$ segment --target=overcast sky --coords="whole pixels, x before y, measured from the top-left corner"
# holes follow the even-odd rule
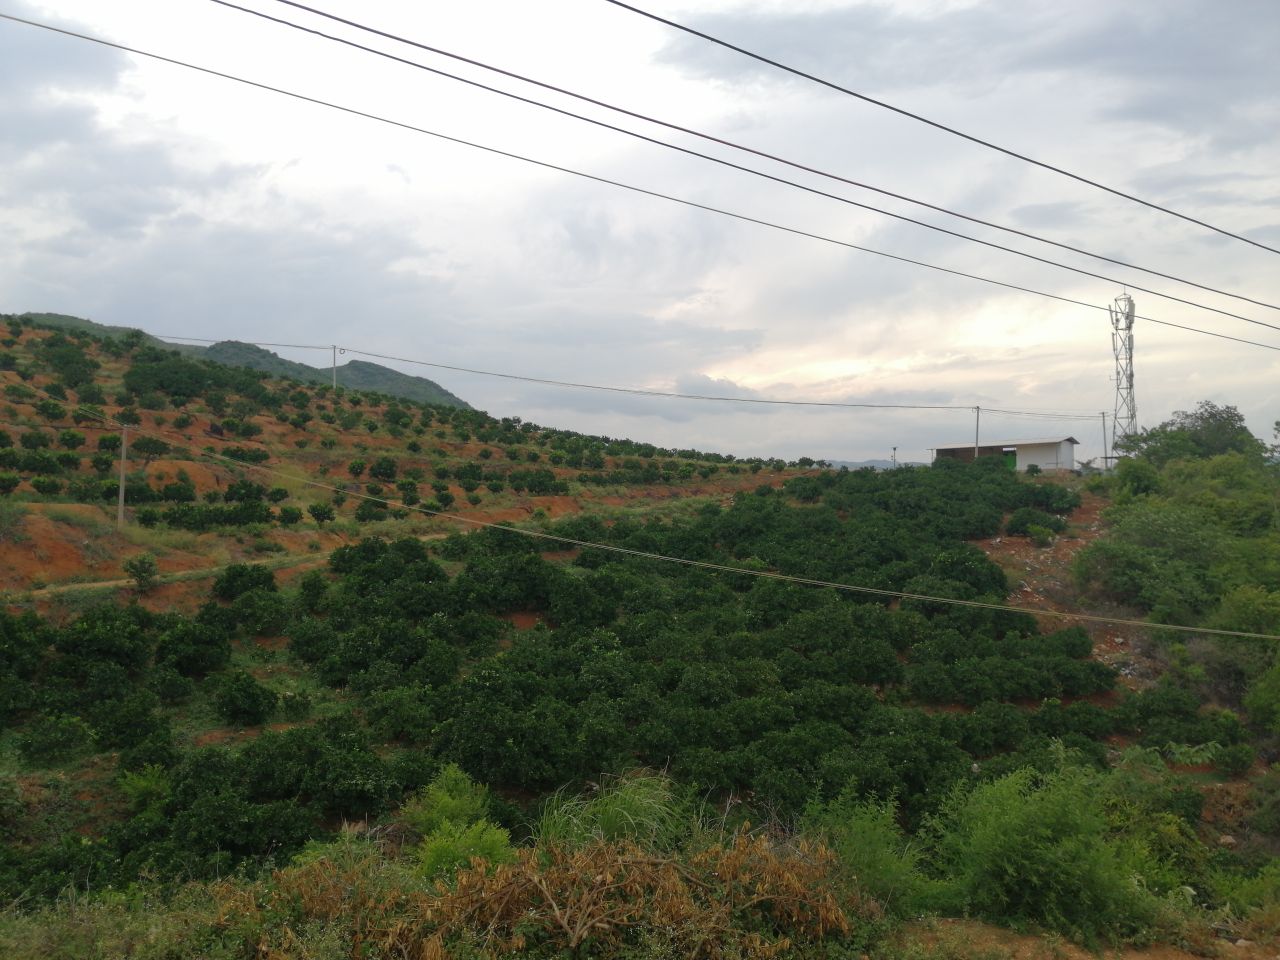
[[[621,190],[13,23],[0,21],[0,312],[55,311],[169,335],[324,344],[490,370],[640,388],[789,399],[969,405],[1089,413],[1093,420],[1074,424],[983,415],[987,440],[1076,434],[1082,458],[1101,453],[1101,412],[1114,404],[1108,315],[943,274]],[[862,92],[1278,247],[1280,243],[1280,6],[1273,0],[1152,0],[680,3],[644,0],[648,8]],[[313,0],[327,11],[854,179],[1260,300],[1280,303],[1280,258],[787,75],[597,0],[407,4],[380,0]],[[949,238],[514,102],[200,0],[0,0],[0,12],[38,19],[564,166],[877,249],[1105,306],[1121,288]],[[870,459],[927,460],[929,447],[972,437],[973,413],[759,408],[576,391],[391,364],[432,378],[481,409],[560,427],[745,455]],[[1137,322],[1138,419],[1148,427],[1204,399],[1238,405],[1260,437],[1280,415],[1280,353]],[[859,200],[1280,326],[1280,313],[972,225],[630,120],[304,14],[272,0],[243,0],[245,5]],[[1279,345],[1279,331],[1137,293],[1138,314]],[[279,350],[291,358],[323,365],[321,352]]]

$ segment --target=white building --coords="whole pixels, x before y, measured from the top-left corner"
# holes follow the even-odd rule
[[[1043,470],[1069,470],[1075,467],[1075,446],[1079,443],[1073,436],[1057,438],[982,442],[977,446],[977,456],[1002,456],[1010,468],[1024,473],[1029,466],[1037,466]],[[955,459],[972,463],[975,456],[975,446],[973,442],[943,445],[933,448],[935,459]]]

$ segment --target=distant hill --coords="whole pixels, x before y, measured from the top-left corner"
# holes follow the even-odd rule
[[[207,346],[171,344],[133,328],[100,324],[86,319],[55,313],[27,313],[20,316],[44,326],[85,331],[104,336],[118,336],[134,332],[141,333],[148,343],[228,366],[243,367],[305,382],[330,383],[333,377],[329,368],[320,368],[285,359],[270,351],[253,345],[236,341],[223,341]],[[422,403],[471,409],[469,404],[430,379],[405,374],[375,363],[363,361],[351,361],[337,367],[337,385],[361,392],[374,392]]]
[[[429,379],[405,374],[372,362],[353,360],[337,367],[337,382],[339,386],[363,392],[375,392],[428,404],[470,408],[468,403]],[[331,371],[284,359],[270,351],[253,345],[235,341],[223,341],[204,348],[199,355],[206,359],[226,365],[245,367],[306,382],[331,383]]]

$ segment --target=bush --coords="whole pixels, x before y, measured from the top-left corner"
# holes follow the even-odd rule
[[[215,695],[215,706],[219,715],[226,723],[246,726],[259,725],[265,721],[276,706],[277,698],[275,693],[257,682],[251,675],[243,671],[235,671],[222,678]]]
[[[1221,747],[1216,751],[1213,762],[1217,770],[1227,777],[1235,779],[1244,776],[1251,768],[1256,757],[1256,751],[1250,744],[1242,743],[1236,745]]]
[[[1027,767],[966,792],[955,791],[931,825],[938,862],[946,877],[939,907],[957,913],[970,911],[993,922],[1039,925],[1089,944],[1140,935],[1154,918],[1154,900],[1129,876],[1129,869],[1108,837],[1109,826],[1098,797],[1097,785],[1089,774],[1075,768],[1043,776]]]
[[[50,447],[52,444],[52,439],[49,434],[39,430],[30,430],[22,433],[19,438],[21,447],[27,450],[34,451]]]
[[[241,594],[232,602],[231,608],[238,626],[247,636],[278,636],[283,632],[288,621],[289,610],[287,602],[273,588],[256,587]]]
[[[1059,517],[1031,507],[1023,507],[1014,511],[1006,524],[1005,531],[1008,536],[1030,535],[1030,527],[1036,526],[1051,532],[1060,532],[1065,529],[1065,521]]]
[[[303,513],[300,508],[293,506],[286,506],[280,508],[278,516],[279,521],[282,525],[291,526],[300,522],[303,517]]]
[[[404,823],[425,837],[450,824],[465,827],[481,821],[489,811],[489,798],[487,789],[471,780],[455,763],[445,766],[431,783],[406,801],[399,814]]]
[[[158,573],[158,565],[155,557],[147,552],[127,560],[123,564],[123,571],[134,580],[136,588],[141,592],[146,592],[156,585]]]
[[[39,476],[33,478],[31,481],[32,488],[37,492],[46,496],[55,496],[62,491],[62,484],[59,480],[48,477]]]
[[[335,511],[332,505],[324,503],[314,503],[307,507],[308,514],[313,518],[318,525],[333,521],[335,517]]]
[[[1053,531],[1045,527],[1033,524],[1027,528],[1026,534],[1035,546],[1045,547],[1049,546],[1053,541]]]
[[[215,597],[225,600],[233,600],[250,590],[257,589],[276,591],[276,585],[272,571],[263,566],[239,563],[227,566],[214,582],[212,592]]]
[[[66,760],[88,751],[92,742],[92,732],[86,723],[77,717],[58,714],[35,719],[18,738],[17,745],[20,753],[28,762],[54,762]]]
[[[808,829],[819,833],[827,845],[835,852],[848,876],[894,915],[903,916],[916,914],[929,882],[920,870],[920,848],[907,839],[898,820],[898,809],[894,802],[858,799],[848,792],[829,804],[810,808],[805,817]]]
[[[370,500],[364,500],[357,507],[354,513],[354,518],[359,522],[369,522],[382,521],[388,519],[388,512],[384,505],[376,501]]]
[[[423,874],[430,878],[451,877],[460,869],[469,866],[473,858],[480,858],[490,865],[512,862],[514,855],[508,831],[485,820],[467,825],[447,821],[426,837],[415,851]]]
[[[18,475],[10,473],[0,474],[0,494],[10,494],[20,483],[21,479]]]

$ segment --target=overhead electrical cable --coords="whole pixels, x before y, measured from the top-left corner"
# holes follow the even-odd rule
[[[366,351],[349,346],[333,345],[272,344],[247,341],[234,341],[254,346],[284,346],[329,351],[335,349],[342,353],[425,366],[457,372],[544,385],[665,398],[767,405],[845,408],[854,409],[936,410],[974,411],[976,404],[907,404],[775,399],[694,394],[560,380],[471,368]],[[991,408],[990,412],[1007,415],[1073,420],[1094,420],[1097,414],[1044,411],[1020,411]],[[188,340],[203,343],[220,343],[226,340],[159,334],[148,334],[159,339],[170,340]],[[315,368],[317,373],[323,373],[323,368]]]
[[[1107,185],[1092,179],[960,130],[888,102],[840,85],[673,20],[661,16],[620,0],[605,0],[605,2],[715,44],[830,89],[893,112],[979,145],[1141,205],[1161,212],[1272,253],[1280,253],[1279,249],[1189,215]]]
[[[170,57],[59,27],[0,12],[0,18],[184,68],[257,89],[377,122],[407,131],[595,182],[771,229],[943,273],[1106,313],[1108,307],[922,261],[682,198],[498,148],[459,138],[401,121]],[[1250,340],[1144,316],[1136,316],[1151,323],[1270,350],[1280,351],[1280,346]]]
[[[1128,288],[1209,312],[1280,331],[1280,325],[1264,322],[1233,312],[1074,266],[858,201],[792,180],[654,137],[441,70],[421,63],[238,5],[227,0],[210,0],[212,3],[314,35],[420,70],[625,135],[655,145],[827,199],[904,222],[961,240],[1004,252],[1042,264]]]
[[[453,514],[362,492],[353,492],[300,475],[259,464],[253,464],[205,450],[201,455],[241,469],[253,470],[333,493],[341,492],[347,497],[399,508],[444,520],[484,529],[494,529],[531,538],[581,549],[595,549],[628,556],[735,575],[751,576],[852,593],[1056,618],[1060,619],[1128,626],[1146,629],[1278,641],[1280,636],[1101,616],[1039,608],[1016,607],[1012,605],[934,596],[797,576],[766,570],[757,570],[661,554],[575,538]],[[176,435],[146,430],[124,424],[100,411],[77,407],[83,414],[144,436],[172,442]]]
[[[624,115],[738,150],[806,172],[896,199],[979,225],[1002,231],[1119,266],[1167,279],[1213,293],[1280,311],[1280,305],[1235,293],[1051,239],[1022,229],[997,223],[801,163],[709,133],[664,120],[473,58],[420,42],[292,0],[275,0],[280,4],[301,10],[362,31],[479,68]],[[437,70],[321,31],[224,0],[209,0],[214,3],[333,41],[426,70],[509,97],[516,95]],[[562,113],[566,112],[547,104],[516,97],[524,102]],[[567,114],[593,124],[597,121],[575,114]]]

